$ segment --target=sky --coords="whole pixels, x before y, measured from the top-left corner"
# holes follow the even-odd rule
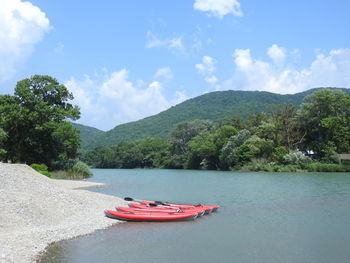
[[[13,0],[0,0],[0,94],[13,94],[17,81],[36,74],[53,76],[74,94],[73,104],[80,106],[81,117],[77,122],[104,130],[108,130],[120,124],[141,119],[158,113],[185,100],[213,91],[232,90],[258,90],[284,94],[292,94],[316,87],[350,87],[350,1],[344,0],[297,0],[291,1],[269,0],[179,0],[175,1],[155,0],[104,0],[100,1],[86,0],[33,0],[29,1]]]

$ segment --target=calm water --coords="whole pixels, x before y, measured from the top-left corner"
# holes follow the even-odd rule
[[[182,262],[234,262],[285,263],[289,262],[322,263],[350,262],[350,173],[306,173],[244,173],[171,170],[111,170],[94,169],[94,176],[90,181],[105,182],[108,186],[91,189],[92,190],[121,197],[128,196],[135,198],[188,203],[199,203],[218,204],[222,206],[218,213],[202,217],[194,221],[166,223],[126,223],[117,225],[105,230],[98,231],[93,234],[52,245],[41,262],[120,262],[124,263],[139,262],[151,263]]]

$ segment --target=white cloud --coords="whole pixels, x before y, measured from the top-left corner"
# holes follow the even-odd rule
[[[284,48],[277,46],[279,45],[273,44],[268,50],[268,56],[276,63],[282,63],[286,55],[285,52]]]
[[[179,36],[171,38],[161,39],[151,31],[148,31],[146,35],[146,42],[145,46],[146,48],[165,47],[169,49],[180,51],[182,51],[184,50],[184,46],[182,40],[182,36]]]
[[[168,43],[168,48],[179,49],[179,50],[184,49],[183,43],[182,41],[182,37],[174,37],[176,38],[172,38],[168,40],[169,44]]]
[[[294,93],[317,87],[350,87],[350,49],[342,49],[332,50],[327,54],[318,54],[313,62],[307,67],[302,69],[298,69],[292,64],[282,65],[276,65],[275,60],[288,59],[290,58],[286,55],[286,51],[280,52],[281,48],[276,45],[274,45],[268,49],[269,56],[274,60],[272,63],[266,61],[255,59],[252,57],[249,49],[236,49],[233,55],[236,68],[233,77],[224,83],[223,88],[228,89],[255,90],[261,90],[279,93]],[[291,57],[296,52],[291,52]],[[293,61],[293,56],[289,59]]]
[[[240,3],[236,0],[195,0],[194,6],[194,10],[195,9],[200,11],[209,12],[209,14],[219,18],[223,18],[224,16],[228,14],[232,14],[235,16],[242,16],[243,14],[240,7]]]
[[[170,67],[162,67],[164,68],[159,68],[156,72],[154,76],[155,79],[164,78],[162,79],[168,80],[172,79],[174,76],[172,70],[171,71]]]
[[[195,69],[196,68],[198,73],[205,76],[204,80],[208,83],[210,84],[214,84],[218,82],[218,81],[217,77],[213,74],[216,69],[215,65],[216,63],[216,62],[212,57],[208,56],[203,56],[202,61],[202,63],[199,63],[195,65]]]
[[[86,75],[82,81],[77,81],[74,77],[65,83],[65,84],[75,97],[74,101],[81,109],[81,117],[80,122],[89,125],[103,129],[110,129],[119,124],[133,121],[156,114],[188,98],[183,92],[176,93],[174,99],[167,100],[163,94],[163,85],[158,81],[154,81],[140,88],[132,82],[128,80],[128,72],[125,68],[121,70],[110,74],[102,80],[92,80],[90,76]]]
[[[249,49],[244,50],[240,49],[236,49],[234,53],[235,61],[236,65],[239,70],[243,70],[251,68],[252,64],[252,60]]]
[[[198,71],[198,73],[203,74],[210,74],[214,72],[215,70],[215,66],[216,62],[212,57],[208,56],[203,56],[201,64],[196,64],[195,67]]]
[[[0,0],[0,82],[11,78],[15,74],[16,70],[21,64],[25,62],[32,52],[35,44],[41,40],[43,36],[50,28],[50,23],[45,13],[40,10],[40,9],[29,2],[23,2],[19,0]]]

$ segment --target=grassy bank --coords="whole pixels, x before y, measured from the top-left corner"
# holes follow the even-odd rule
[[[315,162],[311,163],[302,165],[281,165],[270,163],[251,163],[242,167],[240,170],[243,171],[256,171],[256,172],[260,171],[271,172],[350,172],[350,165],[342,164],[332,164],[326,163]]]
[[[50,168],[50,172],[48,166],[44,164],[32,164],[30,165],[33,169],[42,174],[54,179],[71,179],[75,180],[80,179],[84,179],[92,176],[93,175],[91,171],[90,170],[89,166],[82,162],[77,160],[68,160],[64,161],[59,161],[52,164]]]

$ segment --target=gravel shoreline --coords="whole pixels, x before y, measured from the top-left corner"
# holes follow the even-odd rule
[[[104,184],[82,181],[54,180],[38,173],[26,165],[18,164],[8,164],[0,163],[0,262],[35,262],[39,254],[45,251],[46,247],[51,243],[91,233],[98,229],[102,229],[122,221],[110,219],[104,216],[103,209],[114,209],[115,206],[122,206],[128,204],[123,200],[116,197],[93,192],[79,188],[95,186]]]

